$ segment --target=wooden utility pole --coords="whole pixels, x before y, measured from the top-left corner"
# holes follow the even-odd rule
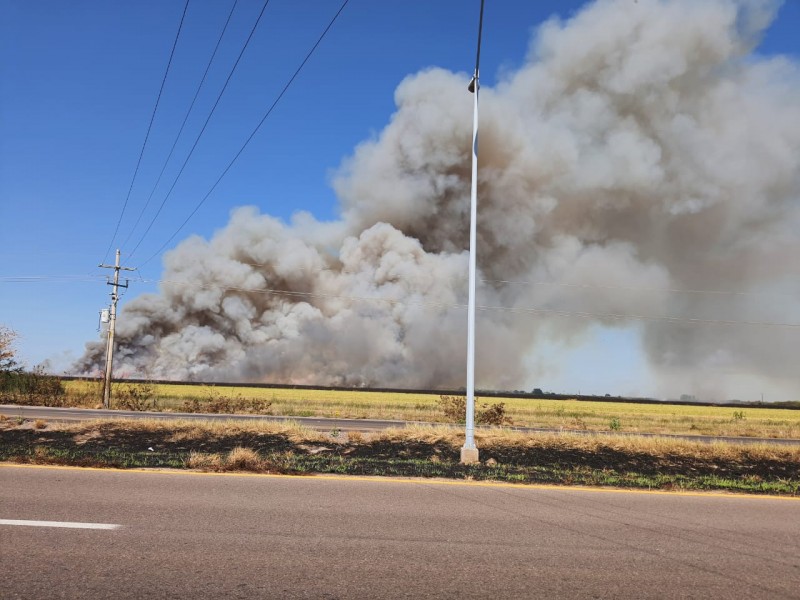
[[[107,342],[105,375],[103,389],[103,408],[106,409],[110,408],[111,383],[113,360],[114,340],[117,304],[119,297],[118,288],[128,288],[128,280],[123,284],[119,284],[119,273],[121,270],[130,271],[134,271],[134,268],[120,267],[120,250],[117,248],[116,253],[115,265],[108,265],[100,264],[99,267],[104,268],[114,268],[114,274],[113,282],[106,283],[113,286],[111,297],[112,301],[111,306],[108,333]]]

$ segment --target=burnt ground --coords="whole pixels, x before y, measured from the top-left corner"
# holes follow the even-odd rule
[[[225,455],[237,447],[249,448],[262,456],[290,456],[301,471],[303,464],[314,470],[313,464],[327,471],[333,463],[341,471],[345,462],[360,466],[359,473],[369,466],[411,464],[424,471],[427,464],[441,468],[459,464],[459,447],[447,441],[393,440],[384,438],[350,440],[336,436],[323,441],[295,441],[287,434],[234,431],[229,433],[161,428],[145,429],[127,427],[113,423],[103,423],[79,432],[58,429],[21,427],[9,421],[0,425],[0,460],[34,460],[47,454],[54,461],[58,456],[65,462],[78,464],[109,463],[119,466],[184,466],[191,452]],[[600,443],[591,448],[571,447],[562,443],[548,445],[545,441],[532,445],[494,443],[480,448],[483,466],[521,475],[546,470],[558,472],[572,471],[661,476],[744,478],[767,481],[784,480],[800,480],[800,463],[789,455],[757,456],[746,448],[730,454],[658,453],[621,449]]]

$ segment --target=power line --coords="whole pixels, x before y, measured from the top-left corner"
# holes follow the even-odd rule
[[[239,0],[234,0],[233,4],[226,21],[219,36],[210,58],[197,88],[167,157],[165,160],[157,179],[151,191],[130,232],[120,246],[124,248],[137,228],[152,199],[173,154],[205,81],[236,7]]]
[[[151,116],[144,141],[142,145],[135,169],[123,206],[107,249],[102,262],[106,260],[115,240],[129,201],[136,178],[140,167],[147,142],[149,138],[154,120],[160,101],[176,48],[190,0],[186,1],[175,38],[172,47],[166,68]]]
[[[47,282],[51,283],[56,282],[66,283],[75,282],[95,282],[99,279],[105,279],[105,277],[98,275],[90,275],[42,275],[20,276],[6,276],[0,277],[0,283],[30,283]]]
[[[201,207],[216,188],[259,130],[318,47],[350,0],[344,0],[341,6],[293,74],[272,104],[236,154],[223,171],[209,190],[181,224],[156,252],[144,261],[141,266],[145,265],[161,253]]]
[[[264,4],[229,74],[213,106],[191,148],[173,182],[155,214],[133,249],[129,254],[129,258],[132,257],[147,235],[163,209],[189,161],[211,119],[241,59],[253,36],[257,27],[261,20],[270,0],[265,0]]]

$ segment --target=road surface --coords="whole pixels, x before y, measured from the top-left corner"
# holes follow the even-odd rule
[[[800,598],[800,499],[631,492],[407,480],[111,471],[0,465],[0,563],[3,575],[0,594],[4,598],[326,598]]]
[[[408,425],[443,425],[439,423],[432,423],[386,420],[354,419],[260,415],[239,415],[133,411],[75,408],[57,408],[33,406],[0,405],[0,413],[12,418],[19,416],[29,419],[44,419],[62,422],[101,419],[181,419],[208,421],[247,420],[251,421],[296,422],[311,429],[329,432],[335,430],[347,431],[374,432],[392,428],[402,428]],[[589,435],[626,435],[640,437],[663,437],[710,443],[717,441],[745,444],[762,443],[770,443],[784,445],[800,445],[800,439],[788,439],[718,436],[634,433],[569,430],[570,433]],[[562,431],[558,429],[511,427],[515,431],[535,433],[558,433]],[[463,428],[463,425],[453,426]]]

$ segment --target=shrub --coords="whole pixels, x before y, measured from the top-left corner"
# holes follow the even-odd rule
[[[31,371],[25,371],[21,368],[14,368],[0,371],[0,399],[16,404],[27,405],[42,405],[52,407],[64,406],[66,401],[65,390],[59,377],[46,374],[43,366],[37,366]]]
[[[496,403],[491,405],[484,403],[476,407],[475,423],[479,425],[502,425],[511,424],[511,420],[506,414],[505,403]],[[440,409],[449,421],[460,423],[464,423],[466,416],[466,398],[463,396],[455,396],[441,395],[437,402]]]
[[[444,414],[447,420],[459,423],[463,423],[465,420],[466,408],[466,398],[463,396],[458,396],[440,395],[439,399],[437,402],[439,408]]]
[[[183,406],[183,411],[189,413],[198,413],[202,412],[200,400],[196,397],[192,397],[184,401]]]
[[[135,411],[144,411],[157,409],[156,391],[156,385],[151,382],[125,382],[127,383],[117,384],[115,389],[112,394],[118,407],[128,410]]]
[[[234,396],[224,394],[212,386],[207,387],[209,395],[209,401],[205,408],[209,413],[226,414],[245,413],[264,414],[268,414],[272,401],[260,398],[245,398],[238,394]],[[187,412],[199,412],[200,405],[199,401],[191,403],[190,408],[199,410],[190,410]],[[183,405],[186,409],[187,402]]]

